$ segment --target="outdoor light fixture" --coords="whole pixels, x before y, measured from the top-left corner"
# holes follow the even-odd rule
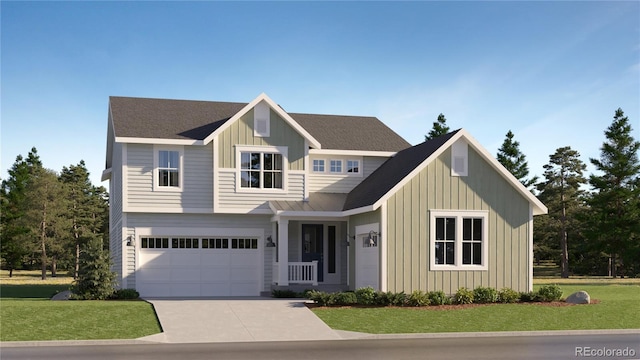
[[[266,245],[267,248],[272,248],[276,247],[276,245],[273,241],[272,236],[268,236],[266,240],[267,240]]]
[[[373,246],[377,246],[377,239],[374,239],[375,236],[379,236],[381,234],[372,230],[369,233],[368,238],[368,240],[367,238],[370,247]]]
[[[126,239],[126,246],[133,246],[134,244],[133,236],[128,236]]]
[[[355,235],[351,236],[350,237],[347,233],[346,242],[346,246],[349,247],[350,245],[350,240],[355,240]]]

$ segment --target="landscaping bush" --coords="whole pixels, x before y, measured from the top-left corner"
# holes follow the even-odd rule
[[[351,305],[356,304],[358,300],[357,299],[356,294],[353,292],[339,292],[337,293],[331,294],[331,296],[330,303],[334,305]]]
[[[497,290],[495,288],[479,286],[473,290],[473,303],[493,303],[497,302],[498,296]]]
[[[447,305],[451,304],[451,298],[444,293],[444,292],[440,290],[438,291],[433,291],[428,293],[428,297],[430,301],[430,305]]]
[[[363,287],[365,288],[360,288],[355,291],[355,294],[357,298],[357,303],[361,305],[376,305],[376,291],[371,287]]]
[[[320,306],[329,306],[331,303],[332,299],[331,294],[329,294],[325,292],[314,290],[312,290],[308,292],[308,298],[313,301]]]
[[[416,307],[427,306],[431,303],[429,299],[428,294],[421,290],[415,290],[408,296],[407,301],[408,305]]]
[[[548,302],[557,301],[561,299],[562,295],[562,291],[559,285],[545,285],[540,287],[537,292],[539,301]]]
[[[139,292],[134,289],[130,288],[126,288],[128,289],[119,289],[114,292],[110,297],[111,299],[118,300],[127,300],[138,299],[139,297]]]
[[[514,303],[518,301],[520,297],[520,294],[514,290],[509,288],[502,288],[498,293],[498,297],[497,301],[501,303]]]
[[[538,302],[539,300],[539,294],[536,292],[522,292],[520,293],[519,294],[520,302]]]
[[[71,298],[81,300],[104,300],[109,298],[115,291],[116,277],[116,273],[110,270],[111,260],[108,252],[103,250],[101,238],[94,236],[82,247],[79,259],[79,265],[78,278],[74,283],[71,289],[73,294]]]
[[[457,304],[470,304],[474,302],[474,292],[470,290],[465,287],[459,289],[458,290],[454,296],[454,302]]]
[[[298,293],[294,291],[286,289],[282,290],[274,289],[272,291],[272,297],[277,298],[294,298],[298,297]]]
[[[403,292],[396,293],[392,292],[378,292],[376,298],[376,304],[382,306],[406,306],[407,297],[405,293]]]

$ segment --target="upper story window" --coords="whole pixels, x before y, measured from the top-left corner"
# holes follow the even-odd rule
[[[314,159],[313,162],[313,172],[324,172],[325,170],[325,160],[321,159]]]
[[[242,151],[240,154],[240,188],[271,189],[284,189],[283,172],[283,155],[278,153],[260,152],[246,152]]]
[[[360,171],[360,162],[357,160],[347,160],[347,167],[346,169],[347,173],[359,173]]]
[[[183,148],[164,148],[156,147],[154,150],[154,161],[155,169],[154,190],[180,191],[182,189],[183,171]]]
[[[431,270],[487,270],[488,235],[488,213],[484,211],[431,211],[430,227],[431,261]]]
[[[330,160],[330,172],[333,173],[342,173],[342,160]]]

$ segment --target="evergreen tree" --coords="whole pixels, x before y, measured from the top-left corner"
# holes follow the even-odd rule
[[[116,279],[115,273],[110,270],[111,264],[109,253],[103,249],[102,241],[98,235],[92,235],[87,243],[82,245],[80,260],[79,276],[72,287],[72,291],[76,298],[90,300],[103,300],[112,295],[115,289]]]
[[[589,182],[594,191],[589,201],[594,220],[589,232],[590,237],[600,243],[600,248],[611,256],[611,272],[614,277],[617,275],[616,266],[619,260],[623,268],[623,275],[626,268],[640,273],[640,163],[638,159],[639,142],[632,137],[632,126],[620,107],[615,113],[612,124],[605,131],[606,140],[601,147],[600,159],[590,159],[591,162],[602,175],[590,175]]]
[[[582,205],[580,197],[582,193],[579,186],[587,181],[583,176],[586,166],[579,158],[579,153],[569,147],[561,147],[550,157],[549,164],[544,165],[544,174],[545,180],[536,186],[540,192],[539,198],[548,206],[548,220],[546,229],[539,229],[543,232],[555,233],[559,239],[561,258],[561,276],[566,279],[569,275],[568,246],[568,239],[570,230],[579,228],[579,223],[576,215]]]
[[[13,274],[13,270],[20,266],[26,255],[28,255],[32,250],[28,241],[27,242],[29,230],[23,224],[21,219],[24,215],[27,208],[26,200],[27,190],[27,186],[33,174],[42,168],[42,163],[35,147],[29,152],[26,160],[20,155],[18,155],[14,164],[8,171],[9,175],[7,179],[2,181],[0,193],[1,198],[0,207],[1,216],[0,225],[1,229],[0,254],[9,272],[10,278]]]
[[[528,164],[525,155],[520,151],[519,142],[513,140],[514,136],[511,130],[509,130],[503,143],[497,154],[497,160],[527,188],[529,188],[535,184],[538,180],[538,176],[528,179],[529,171]]]
[[[438,117],[436,122],[433,123],[433,127],[425,137],[425,140],[430,140],[439,136],[444,135],[450,132],[450,128],[446,125],[446,119],[445,117],[441,112]]]

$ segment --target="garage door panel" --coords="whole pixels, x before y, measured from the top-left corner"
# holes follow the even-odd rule
[[[169,266],[171,263],[171,257],[164,251],[145,251],[140,253],[140,263],[145,265],[147,267],[160,267]]]
[[[251,281],[255,280],[256,276],[256,269],[254,268],[232,268],[231,271],[231,275],[230,277],[232,282],[242,282]]]
[[[221,267],[219,266],[228,267],[231,263],[231,259],[230,255],[228,251],[223,252],[211,253],[209,251],[203,250],[201,254],[201,264],[204,266],[210,266]]]
[[[202,282],[219,282],[223,281],[228,282],[231,276],[231,269],[227,268],[203,268],[200,270]]]
[[[175,283],[171,285],[171,296],[201,296],[200,291],[200,283]]]
[[[199,284],[201,278],[200,269],[196,267],[196,268],[190,267],[192,268],[173,268],[171,271],[171,282],[198,282]]]
[[[256,255],[257,251],[255,250],[236,250],[231,252],[230,260],[232,265],[233,266],[238,264],[242,265],[246,264],[250,264],[257,259]]]
[[[199,252],[195,251],[174,251],[171,255],[171,265],[176,266],[198,266],[200,263],[200,256]]]
[[[200,284],[201,296],[221,296],[221,294],[231,294],[231,284],[227,281],[222,283],[204,283]]]
[[[171,268],[145,268],[141,269],[138,273],[139,277],[146,280],[146,281],[151,283],[166,282],[171,276]]]
[[[231,296],[255,296],[255,290],[257,287],[257,282],[252,282],[254,283],[232,283],[231,286]]]

